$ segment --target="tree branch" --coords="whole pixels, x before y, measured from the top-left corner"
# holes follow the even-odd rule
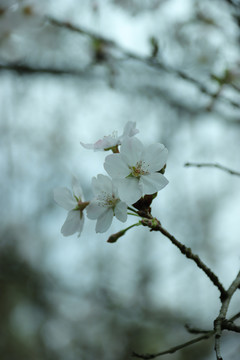
[[[160,356],[168,354],[171,354],[181,349],[189,346],[201,341],[209,338],[214,335],[214,331],[209,331],[208,333],[198,337],[189,341],[176,346],[161,352],[154,354],[139,354],[135,352],[132,353],[132,356],[138,358],[149,360],[149,359],[153,359]]]
[[[70,69],[65,69],[50,67],[37,67],[30,65],[18,63],[8,63],[6,64],[0,63],[0,71],[13,71],[18,73],[21,75],[41,74],[60,75],[82,76],[86,75],[86,70],[80,71],[82,70]]]
[[[205,273],[212,282],[219,290],[221,295],[220,294],[220,299],[223,300],[227,295],[227,293],[223,286],[218,278],[209,267],[205,264],[203,262],[199,257],[199,256],[193,253],[192,252],[191,248],[187,247],[179,241],[165,229],[161,226],[159,221],[156,219],[142,219],[142,223],[144,226],[148,226],[151,230],[152,231],[158,231],[160,232],[172,242],[181,252],[183,254],[188,258],[194,261],[199,268]]]
[[[173,353],[177,351],[201,341],[209,338],[213,336],[216,332],[215,330],[206,330],[194,329],[186,326],[187,330],[191,333],[202,333],[203,335],[184,343],[178,345],[167,350],[158,353],[152,354],[139,354],[135,352],[132,352],[132,356],[138,358],[145,359],[147,360],[156,358],[156,357],[164,355]],[[228,330],[233,331],[239,333],[240,327],[236,326],[233,322],[235,320],[240,317],[240,313],[238,313],[232,317],[228,320],[225,319],[222,323],[222,330]]]
[[[97,33],[87,29],[81,26],[76,26],[68,22],[60,21],[51,17],[45,17],[52,25],[67,29],[97,40],[98,40],[119,50],[126,58],[133,59],[140,62],[145,64],[151,67],[159,70],[163,70],[174,74],[188,82],[189,82],[196,86],[201,92],[206,94],[215,100],[216,94],[209,91],[207,87],[198,80],[189,75],[181,70],[177,69],[151,57],[144,57],[127,50],[122,47],[114,41],[108,38],[101,36]],[[217,98],[228,102],[235,107],[240,108],[240,104],[224,96],[219,95]]]
[[[227,172],[232,175],[240,176],[240,172],[235,171],[217,163],[192,163],[188,162],[183,165],[186,167],[210,167],[217,168],[226,172]]]
[[[218,316],[215,320],[214,322],[215,338],[215,348],[216,356],[217,360],[223,360],[220,349],[220,342],[222,333],[222,329],[227,328],[228,330],[237,331],[235,330],[239,328],[234,325],[235,326],[230,326],[229,321],[226,321],[226,314],[231,300],[233,295],[238,288],[240,284],[240,271],[239,271],[236,277],[230,286],[227,291],[227,296],[222,301],[222,305]]]
[[[165,71],[173,74],[194,85],[203,93],[215,100],[217,99],[222,100],[237,108],[240,108],[240,103],[232,100],[222,95],[216,97],[216,93],[209,90],[203,83],[184,72],[151,57],[145,57],[134,53],[123,48],[118,44],[114,41],[110,39],[100,35],[97,33],[81,26],[77,26],[68,22],[61,21],[50,17],[46,17],[46,20],[54,26],[67,29],[68,31],[76,32],[80,34],[99,41],[106,45],[116,49],[120,51],[122,55],[126,58],[135,60],[155,69]],[[81,71],[73,69],[58,69],[50,67],[42,68],[44,67],[34,67],[30,65],[25,64],[23,65],[14,63],[16,64],[0,64],[0,71],[6,70],[10,71],[14,71],[24,75],[31,74],[43,73],[47,73],[51,75],[75,75],[80,76],[84,74],[84,71]]]

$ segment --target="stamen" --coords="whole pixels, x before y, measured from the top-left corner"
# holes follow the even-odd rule
[[[146,175],[149,174],[148,167],[150,166],[143,161],[138,161],[140,162],[137,162],[136,166],[129,167],[129,168],[131,171],[131,173],[127,176],[134,177],[135,177],[139,179],[142,175]]]

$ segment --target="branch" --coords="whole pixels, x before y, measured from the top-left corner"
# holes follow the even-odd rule
[[[206,94],[215,100],[216,99],[216,93],[209,91],[207,87],[203,83],[182,71],[157,60],[151,57],[144,57],[132,52],[125,49],[118,44],[114,41],[108,38],[101,36],[97,33],[81,26],[76,26],[68,22],[60,21],[51,17],[45,17],[52,25],[67,29],[78,33],[99,41],[106,45],[110,45],[118,50],[127,58],[136,60],[158,70],[163,70],[174,74],[188,82],[189,82],[196,86],[201,92]],[[226,101],[236,108],[240,108],[240,104],[224,96],[220,95],[217,98]]]
[[[192,334],[206,334],[210,332],[212,330],[205,330],[191,327],[190,325],[186,324],[185,323],[185,327],[188,332]]]
[[[227,172],[232,175],[240,176],[240,172],[235,171],[228,168],[224,166],[217,163],[190,163],[188,162],[183,165],[186,167],[212,167],[217,168],[226,172]]]
[[[173,74],[194,85],[203,93],[207,95],[214,100],[219,99],[224,101],[230,104],[235,107],[240,109],[240,103],[232,100],[224,96],[220,95],[216,97],[216,93],[210,91],[203,83],[184,72],[166,64],[154,58],[149,57],[145,57],[134,53],[123,48],[113,40],[109,39],[81,26],[77,26],[70,23],[58,20],[51,17],[46,17],[46,20],[54,26],[66,29],[70,31],[75,32],[101,42],[105,45],[110,46],[120,51],[122,55],[126,58],[135,60],[146,65],[155,69],[165,71]],[[22,74],[28,74],[47,73],[53,75],[75,75],[79,76],[84,74],[84,71],[80,71],[73,69],[59,69],[48,67],[45,68],[41,67],[33,67],[28,65],[10,64],[2,64],[0,67],[0,71],[5,70],[11,71],[15,71]]]
[[[54,26],[67,29],[68,31],[76,32],[80,34],[99,41],[106,45],[110,46],[120,51],[123,56],[129,59],[132,59],[145,64],[155,69],[165,71],[174,74],[188,82],[194,85],[203,93],[207,95],[212,98],[216,98],[216,94],[209,91],[207,87],[203,83],[182,71],[150,57],[144,57],[140,55],[134,53],[123,48],[118,44],[112,40],[102,36],[95,32],[85,28],[81,26],[76,26],[68,22],[61,21],[50,17],[46,17],[46,20]],[[26,65],[8,64],[4,64],[0,66],[0,71],[3,70],[15,71],[23,74],[44,73],[48,73],[54,75],[81,75],[85,72],[80,72],[76,70],[72,69],[66,70],[62,69],[48,68],[41,68],[33,67]],[[240,104],[234,101],[223,96],[219,96],[218,99],[221,99],[229,103],[236,108],[240,108]]]
[[[238,312],[238,313],[234,315],[234,316],[229,319],[229,320],[233,322],[234,321],[240,317],[240,312]]]
[[[190,345],[202,340],[210,337],[215,334],[215,349],[217,360],[223,360],[220,350],[220,342],[221,338],[222,330],[227,330],[236,332],[240,334],[240,327],[234,324],[233,321],[239,317],[240,317],[240,312],[228,320],[226,318],[226,314],[232,297],[235,292],[240,286],[240,271],[228,289],[229,290],[225,290],[225,289],[219,280],[217,276],[213,273],[211,269],[206,266],[199,257],[200,256],[194,254],[191,249],[186,247],[185,245],[181,243],[172,235],[165,229],[161,225],[159,221],[155,218],[149,216],[149,218],[143,218],[141,222],[143,225],[149,227],[151,231],[159,231],[166,237],[188,258],[193,260],[197,265],[209,278],[215,286],[219,289],[220,293],[220,299],[222,304],[219,313],[218,317],[214,320],[214,328],[212,331],[208,331],[196,329],[186,328],[191,332],[198,333],[200,332],[204,334],[199,337],[192,340],[169,349],[165,351],[154,354],[140,354],[133,352],[132,356],[148,360],[163,355],[172,353],[182,348]]]
[[[172,242],[181,252],[183,254],[188,258],[194,261],[197,265],[208,277],[212,282],[219,290],[221,295],[220,297],[221,301],[223,298],[224,300],[227,295],[227,293],[223,286],[218,278],[207,265],[203,263],[203,262],[199,257],[199,256],[194,254],[191,249],[180,242],[172,235],[165,229],[161,226],[159,221],[155,219],[144,219],[143,218],[142,223],[144,226],[148,226],[152,231],[158,231],[160,232]]]
[[[0,63],[0,71],[13,71],[18,73],[22,75],[41,74],[60,75],[83,76],[86,74],[86,70],[82,71],[74,69],[63,69],[51,67],[37,67],[29,65],[18,63],[10,63],[6,64]]]
[[[132,353],[132,356],[135,357],[148,360],[151,359],[153,359],[159,356],[161,356],[167,354],[171,354],[181,349],[196,343],[209,338],[214,335],[214,331],[209,331],[208,333],[198,337],[189,341],[176,346],[164,351],[154,354],[139,354],[135,352]]]
[[[202,333],[203,335],[189,341],[176,346],[164,351],[154,354],[139,354],[135,352],[132,353],[132,356],[138,358],[145,359],[147,360],[156,358],[156,357],[164,355],[173,353],[186,347],[194,344],[203,340],[207,339],[211,337],[216,333],[215,330],[208,330],[194,329],[188,326],[185,326],[190,333]],[[238,313],[232,317],[228,320],[225,319],[222,323],[222,330],[230,330],[239,333],[240,331],[240,327],[236,326],[233,322],[235,320],[240,317],[240,313]]]
[[[222,329],[226,328],[229,330],[238,332],[239,331],[235,331],[240,327],[234,326],[236,325],[231,326],[229,321],[226,321],[226,314],[231,300],[233,295],[238,288],[240,284],[240,270],[232,283],[227,291],[227,296],[222,301],[222,305],[218,316],[215,320],[214,322],[215,338],[215,348],[216,356],[217,360],[223,360],[220,349],[220,342],[222,333]]]

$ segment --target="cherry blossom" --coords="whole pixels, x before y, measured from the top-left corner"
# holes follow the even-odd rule
[[[67,217],[61,229],[61,233],[65,236],[69,236],[73,234],[77,232],[79,237],[83,229],[84,221],[84,216],[83,211],[85,207],[90,203],[84,202],[82,190],[81,186],[79,182],[76,177],[73,177],[72,182],[72,193],[68,188],[64,187],[56,188],[54,190],[54,199],[56,203],[68,211]]]
[[[80,142],[83,147],[87,149],[92,149],[95,151],[101,151],[113,149],[122,143],[125,138],[134,136],[135,135],[140,131],[136,129],[136,123],[131,121],[128,121],[124,128],[123,134],[119,137],[117,131],[114,131],[111,135],[105,136],[104,137],[93,144],[85,144],[81,142]]]
[[[117,186],[120,199],[128,204],[132,204],[139,200],[143,195],[155,193],[162,189],[168,184],[168,180],[159,171],[165,166],[168,152],[164,145],[159,143],[153,144],[145,148],[141,141],[136,138],[127,138],[122,142],[120,153],[108,155],[105,160],[104,167],[107,172],[112,178],[115,185]]]
[[[117,188],[109,177],[101,174],[100,174],[92,179],[92,186],[95,197],[90,203],[87,208],[87,214],[88,218],[93,220],[97,219],[96,228],[96,232],[102,233],[108,230],[112,222],[114,216],[123,223],[127,220],[127,205],[119,199],[118,194]]]

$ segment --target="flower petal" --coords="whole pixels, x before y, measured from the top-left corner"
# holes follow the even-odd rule
[[[152,194],[160,190],[165,187],[168,183],[168,181],[162,174],[158,173],[150,173],[152,174],[142,176],[140,180],[139,181],[142,187],[142,188],[144,195],[147,194]]]
[[[126,163],[131,166],[135,166],[141,159],[143,149],[144,149],[143,145],[140,140],[137,140],[139,139],[132,137],[134,138],[127,138],[122,142],[120,154],[123,158]]]
[[[69,236],[79,231],[80,232],[81,232],[83,225],[83,214],[81,219],[81,215],[80,211],[72,210],[71,212],[70,210],[65,221],[61,229],[62,234],[65,236]]]
[[[79,180],[74,176],[72,178],[72,184],[73,192],[76,197],[82,201],[84,201],[82,188],[81,187]]]
[[[153,172],[158,171],[162,169],[166,163],[168,154],[168,150],[166,148],[163,144],[157,143],[158,144],[153,144],[149,146],[144,150],[142,159],[148,166],[148,171]]]
[[[84,148],[89,149],[94,149],[94,144],[85,144],[81,142],[80,143]]]
[[[98,218],[106,209],[106,207],[100,206],[98,201],[92,201],[87,207],[86,209],[87,213],[87,217],[90,219],[94,220]]]
[[[112,155],[108,155],[105,160],[104,167],[107,173],[113,178],[124,178],[130,174],[130,171],[128,166],[123,160],[121,156],[121,154],[110,154]]]
[[[100,195],[101,197],[101,193],[106,193],[112,196],[113,188],[111,179],[107,176],[106,175],[98,174],[97,177],[93,177],[92,182],[92,187],[95,195]]]
[[[71,192],[68,188],[64,187],[60,188],[55,188],[54,191],[54,199],[58,205],[59,205],[68,211],[73,209],[77,206],[77,202],[76,201],[73,197]]]
[[[139,184],[139,181],[135,178],[127,178],[123,179],[115,179],[114,182],[118,189],[119,197],[122,201],[129,205],[134,203],[141,198],[142,194],[141,188]]]
[[[127,220],[127,204],[121,201],[119,201],[116,205],[114,211],[116,218],[121,221],[124,222]]]
[[[98,217],[96,225],[96,230],[97,234],[98,232],[102,233],[108,230],[112,222],[113,216],[113,210],[112,208],[108,208],[108,209]]]
[[[83,229],[85,218],[83,214],[82,213],[82,217],[80,219],[79,226],[77,232],[78,232],[78,236],[79,238]]]
[[[125,137],[131,137],[140,132],[138,131],[140,130],[136,129],[136,122],[130,121],[128,121],[125,126],[124,129],[122,136],[120,137],[122,141],[124,138]]]

